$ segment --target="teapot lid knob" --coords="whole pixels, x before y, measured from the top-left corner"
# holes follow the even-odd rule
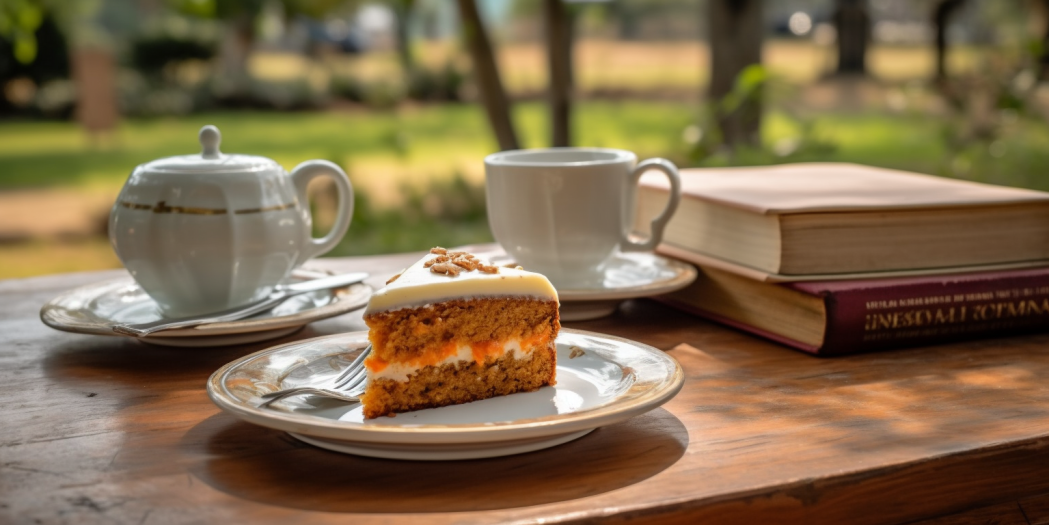
[[[219,146],[221,141],[221,134],[217,127],[213,125],[206,125],[199,131],[199,140],[203,149],[202,155],[204,159],[218,159],[221,155],[219,150]]]

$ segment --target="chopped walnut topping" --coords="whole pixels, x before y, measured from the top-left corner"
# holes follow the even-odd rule
[[[573,345],[569,347],[571,351],[569,355],[569,359],[574,359],[581,356],[585,355],[585,351],[577,346]]]
[[[434,273],[442,274],[454,277],[459,275],[462,270],[457,266],[446,262],[447,263],[441,263],[435,264],[429,269]]]
[[[483,265],[475,259],[471,259],[460,256],[456,256],[458,257],[453,258],[451,262],[456,265],[468,271],[473,271],[478,269]]]
[[[388,280],[386,282],[387,285],[390,284],[395,281],[402,275],[403,271],[395,275]]]
[[[507,268],[519,270],[523,270],[523,267],[515,263],[510,263],[503,266]]]
[[[440,255],[424,263],[424,267],[429,268],[436,264],[449,262],[452,259],[447,255]]]
[[[454,277],[462,272],[479,271],[490,274],[498,273],[499,268],[485,263],[475,255],[467,252],[459,251],[450,252],[444,248],[436,247],[431,249],[431,253],[437,256],[425,262],[424,267],[429,268],[434,273],[446,275]]]

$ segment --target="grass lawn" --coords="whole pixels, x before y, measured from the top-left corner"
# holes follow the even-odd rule
[[[585,38],[574,42],[573,63],[575,83],[582,92],[652,92],[669,91],[698,93],[709,84],[710,50],[707,42],[699,40],[662,41],[625,41],[596,38]],[[808,39],[769,39],[763,44],[762,61],[772,73],[796,83],[811,83],[834,70],[837,51],[831,46],[819,45]],[[891,45],[872,43],[868,51],[867,59],[870,76],[880,82],[897,83],[931,78],[935,70],[935,51],[932,45]],[[504,83],[512,94],[542,94],[547,86],[546,49],[540,42],[497,42],[496,51]],[[332,74],[367,80],[388,80],[399,75],[397,56],[392,52],[373,52],[364,54],[332,57],[324,63]],[[270,78],[293,78],[309,68],[308,60],[296,55],[264,56],[259,54],[253,62],[253,75]],[[947,58],[948,69],[954,74],[968,74],[984,66],[987,58],[1001,52],[1001,47],[951,45]],[[464,52],[456,41],[428,42],[415,48],[416,60],[436,71],[451,61],[465,62]]]
[[[392,111],[353,110],[311,113],[239,112],[215,113],[175,118],[125,121],[113,135],[92,144],[75,124],[54,122],[0,122],[0,189],[34,186],[121,183],[136,165],[159,157],[198,152],[197,132],[204,124],[216,124],[223,133],[221,151],[269,156],[289,168],[306,159],[326,158],[349,168],[355,179],[367,185],[392,171],[411,181],[460,170],[479,178],[483,171],[482,156],[497,149],[479,107],[463,104],[408,106]],[[661,154],[676,146],[681,130],[692,121],[693,107],[676,103],[588,103],[578,107],[576,129],[577,143],[597,146],[630,148],[647,155]],[[546,116],[540,103],[519,104],[514,112],[525,147],[541,147],[546,141]]]
[[[412,184],[459,172],[475,183],[483,180],[483,156],[497,148],[480,108],[471,104],[407,106],[394,111],[355,110],[311,113],[227,112],[172,118],[124,121],[115,133],[93,144],[75,124],[63,122],[0,122],[0,190],[29,187],[99,185],[119,187],[135,165],[165,156],[198,152],[197,133],[204,124],[215,124],[223,131],[222,151],[269,156],[290,169],[303,160],[326,158],[347,167],[354,182],[367,190],[399,190],[398,183]],[[818,160],[848,161],[992,181],[1015,186],[1046,187],[1042,175],[1049,160],[1049,129],[1046,124],[1022,119],[1005,128],[998,157],[981,158],[980,151],[969,151],[971,168],[952,173],[945,163],[952,162],[942,134],[950,122],[921,114],[862,113],[818,113],[804,118],[811,124],[812,135],[832,148],[821,152]],[[682,138],[684,128],[695,121],[698,107],[692,103],[640,101],[614,102],[603,101],[578,104],[575,114],[574,136],[576,144],[630,149],[642,156],[665,156],[686,164],[687,145]],[[516,123],[525,147],[543,147],[548,137],[545,105],[525,102],[514,107]],[[766,116],[763,136],[768,145],[799,135],[799,121],[775,110]],[[733,163],[813,160],[807,156],[734,159]],[[372,196],[384,203],[391,195]]]
[[[0,198],[4,190],[38,188],[43,196],[52,187],[104,189],[114,196],[135,165],[163,156],[198,152],[196,133],[203,124],[216,124],[223,132],[222,151],[270,156],[289,169],[312,157],[330,159],[346,167],[358,193],[358,211],[346,240],[333,254],[364,254],[422,249],[435,244],[453,245],[490,239],[484,215],[482,156],[496,149],[483,114],[476,105],[408,105],[392,111],[350,110],[312,113],[226,112],[175,118],[124,121],[114,135],[96,143],[89,142],[75,124],[56,122],[0,122]],[[579,103],[575,115],[576,144],[630,149],[642,156],[665,156],[681,164],[757,164],[819,160],[856,162],[1010,185],[1049,190],[1049,130],[1044,123],[1021,118],[1005,128],[994,147],[980,143],[949,149],[945,131],[952,123],[917,113],[818,113],[798,119],[776,110],[768,113],[763,130],[766,149],[742,153],[731,158],[721,154],[690,162],[690,146],[682,139],[685,128],[697,120],[698,105],[679,102],[605,101]],[[0,244],[0,278],[113,266],[116,260],[106,257],[104,243],[84,241],[81,258],[72,242],[50,251],[44,242]],[[545,105],[526,102],[515,107],[515,116],[524,145],[537,148],[547,143]],[[781,157],[771,152],[799,137],[805,122],[810,130],[795,152]],[[69,262],[59,266],[44,263],[60,259]],[[5,212],[0,207],[0,230]]]

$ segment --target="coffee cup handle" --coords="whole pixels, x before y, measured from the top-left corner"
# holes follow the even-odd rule
[[[336,220],[332,228],[324,237],[314,238],[308,229],[305,234],[310,237],[304,242],[296,267],[310,258],[321,255],[331,250],[343,237],[347,231],[351,221],[354,207],[354,194],[352,186],[346,173],[336,164],[323,160],[310,160],[302,163],[295,167],[290,175],[297,192],[298,199],[302,208],[304,224],[311,225],[312,221],[307,192],[308,185],[314,179],[327,176],[332,179],[336,186],[338,198],[337,206],[338,210]]]
[[[621,251],[652,251],[661,242],[666,225],[677,209],[681,196],[681,183],[678,170],[674,164],[668,160],[661,158],[654,158],[640,162],[632,173],[630,191],[633,197],[629,202],[636,202],[637,189],[640,178],[647,170],[654,169],[660,171],[666,175],[670,183],[670,193],[668,202],[662,213],[651,221],[649,238],[641,242],[637,242],[630,239],[629,231],[625,229],[622,235],[620,247]],[[625,216],[632,216],[630,213]]]

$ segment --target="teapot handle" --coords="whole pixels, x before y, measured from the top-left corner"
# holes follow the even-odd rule
[[[354,206],[354,194],[352,186],[346,173],[336,164],[323,160],[312,160],[301,163],[293,169],[290,175],[297,192],[297,196],[301,206],[308,239],[304,244],[296,265],[300,265],[310,258],[321,255],[331,250],[343,237],[347,231],[352,218]],[[323,238],[313,238],[311,232],[312,218],[308,202],[307,187],[314,178],[329,176],[336,185],[338,197],[337,207],[338,211],[335,223],[330,231]]]

